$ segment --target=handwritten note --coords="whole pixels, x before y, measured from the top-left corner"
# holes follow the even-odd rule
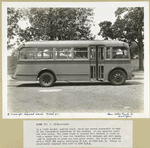
[[[46,116],[44,115],[49,116],[55,116],[59,115],[59,113],[53,112],[45,113],[42,112],[38,113],[9,113],[6,115],[11,116]]]
[[[114,116],[122,118],[132,118],[133,114],[134,113],[109,113],[106,115],[110,116]]]

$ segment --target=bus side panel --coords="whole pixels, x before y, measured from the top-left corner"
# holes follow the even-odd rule
[[[132,75],[131,62],[130,60],[119,60],[121,61],[117,60],[118,61],[112,60],[107,60],[105,61],[104,72],[104,80],[108,80],[108,75],[110,72],[112,70],[116,68],[120,68],[124,69],[127,73],[127,80],[131,80],[132,79]]]
[[[17,80],[22,81],[36,81],[36,76],[32,76],[22,75],[17,75],[16,78]]]
[[[58,64],[57,67],[59,69],[55,69],[56,73],[57,80],[60,81],[65,81],[63,80],[70,81],[89,81],[89,64],[72,64],[74,65],[68,64]]]
[[[25,63],[19,64],[17,64],[16,71],[15,70],[14,78],[21,81],[36,81],[37,75],[35,68],[33,67],[36,67],[28,63],[26,65],[26,61]]]
[[[39,72],[44,69],[48,69],[53,71],[56,75],[57,79],[57,81],[89,81],[89,75],[90,77],[89,71],[90,73],[89,66],[89,61],[24,61],[26,62],[20,61],[17,66],[16,72],[16,76],[17,80],[28,81],[35,81]]]

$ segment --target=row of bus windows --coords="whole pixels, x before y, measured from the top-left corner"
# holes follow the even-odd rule
[[[25,48],[20,51],[20,59],[54,59],[54,57],[55,55],[55,59],[73,59],[71,58],[78,59],[88,59],[88,52],[87,48],[74,48],[74,51],[73,48],[61,48],[55,49],[55,54],[54,54],[53,49],[54,48],[37,48],[39,49],[35,48]]]
[[[83,47],[81,48],[55,48],[55,53],[53,52],[53,48],[23,48],[20,52],[19,60],[20,59],[54,59],[54,55],[55,57],[55,59],[88,59],[88,49]],[[108,47],[106,49],[106,59],[112,59],[110,58],[116,59],[127,58],[129,57],[128,50],[124,47],[113,47],[112,54],[111,56],[111,49],[112,48]],[[104,48],[102,47],[98,50],[100,50],[99,54],[101,55],[101,59],[104,59]],[[94,52],[96,53],[96,49],[94,48],[90,50],[92,51],[91,55],[93,54],[94,57],[93,51]]]

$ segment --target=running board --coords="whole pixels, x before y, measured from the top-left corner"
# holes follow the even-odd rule
[[[95,80],[91,79],[91,82],[100,82],[98,81],[103,82],[105,81],[101,79],[102,80]]]

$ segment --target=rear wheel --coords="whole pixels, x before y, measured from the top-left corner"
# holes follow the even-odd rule
[[[53,85],[54,83],[54,76],[50,73],[46,72],[42,74],[41,74],[39,78],[40,85],[44,87],[48,87]]]
[[[111,84],[116,85],[121,85],[125,83],[126,79],[126,75],[124,71],[119,69],[115,69],[117,70],[113,70],[110,75],[110,80],[109,80]]]

